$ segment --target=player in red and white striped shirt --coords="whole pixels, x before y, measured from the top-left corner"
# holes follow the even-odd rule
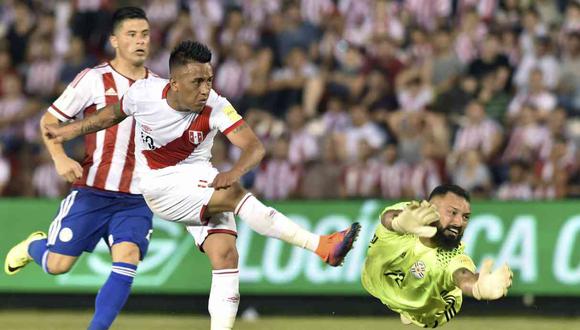
[[[74,184],[71,193],[62,201],[60,210],[50,227],[48,237],[43,232],[35,232],[11,250],[6,258],[5,271],[9,274],[14,274],[32,260],[42,266],[46,273],[55,275],[68,272],[83,251],[91,252],[102,238],[110,246],[113,264],[111,274],[97,295],[95,315],[88,329],[108,329],[123,306],[129,294],[137,266],[146,254],[152,229],[152,214],[139,192],[134,175],[135,163],[135,122],[130,118],[117,125],[85,137],[86,153],[82,166],[65,154],[62,144],[49,140],[43,135],[45,144],[55,164],[58,174]],[[45,134],[44,126],[86,117],[99,112],[108,105],[117,103],[135,81],[153,76],[143,65],[149,52],[149,25],[143,9],[132,7],[118,9],[113,16],[113,30],[109,41],[116,52],[115,58],[109,62],[82,71],[50,107],[41,122],[41,129]]]

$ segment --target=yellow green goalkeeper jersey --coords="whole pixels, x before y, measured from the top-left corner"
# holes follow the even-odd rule
[[[453,250],[446,250],[428,247],[422,244],[417,236],[400,234],[389,230],[379,223],[374,236],[370,243],[361,277],[363,287],[373,296],[379,299],[389,308],[405,317],[415,324],[424,327],[437,327],[447,322],[459,312],[462,302],[462,291],[453,283],[453,272],[463,267],[475,273],[475,266],[471,258],[464,254],[464,244]],[[381,215],[390,210],[402,210],[409,202],[402,202],[384,209]]]

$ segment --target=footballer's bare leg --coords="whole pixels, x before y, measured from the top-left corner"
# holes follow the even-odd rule
[[[209,202],[207,211],[210,216],[222,212],[232,212],[239,217],[253,230],[262,235],[279,239],[296,246],[305,248],[316,253],[327,263],[332,266],[338,266],[342,263],[346,255],[351,249],[360,229],[360,224],[354,223],[346,230],[328,235],[319,236],[304,229],[278,211],[263,204],[254,196],[237,183],[225,189],[215,190]]]
[[[67,273],[72,267],[78,258],[77,256],[71,256],[49,251],[46,258],[46,271],[51,274],[56,275]]]
[[[211,330],[227,330],[232,329],[234,325],[239,303],[239,286],[238,253],[236,247],[236,237],[230,234],[222,233],[215,233],[209,235],[202,244],[202,248],[208,257],[212,267],[212,282],[208,304],[208,309],[211,319]]]

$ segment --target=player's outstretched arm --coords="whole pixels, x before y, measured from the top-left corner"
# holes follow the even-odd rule
[[[82,177],[83,171],[82,166],[76,161],[67,156],[63,147],[62,143],[49,139],[46,134],[45,126],[50,125],[58,125],[60,120],[48,112],[46,112],[42,117],[40,123],[40,127],[42,134],[43,141],[55,165],[56,170],[59,175],[69,182],[72,182]]]
[[[44,134],[49,140],[53,140],[57,142],[62,142],[70,140],[78,136],[96,132],[116,125],[127,117],[125,113],[121,110],[119,104],[118,104],[108,106],[103,109],[98,111],[93,115],[80,120],[74,121],[63,125],[49,124],[44,126]]]
[[[231,143],[240,148],[242,152],[238,160],[230,171],[219,173],[215,178],[211,185],[216,189],[222,189],[227,188],[240,179],[240,177],[259,164],[265,154],[265,150],[263,145],[250,127],[245,123],[242,124],[227,134],[226,136]]]
[[[478,274],[475,274],[465,268],[460,268],[453,273],[453,278],[455,285],[461,288],[462,292],[479,300],[495,300],[505,296],[512,283],[512,279],[513,275],[507,264],[505,264],[494,271],[492,271],[493,265],[493,260],[487,258],[484,262]]]
[[[385,214],[381,220],[382,224],[388,229],[403,234],[411,234],[423,237],[430,237],[434,236],[436,232],[436,228],[430,224],[439,220],[439,215],[435,207],[426,201],[419,202],[413,201],[408,204],[400,213],[390,212],[385,213]]]

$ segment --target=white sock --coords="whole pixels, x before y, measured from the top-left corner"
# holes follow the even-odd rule
[[[302,247],[314,252],[318,247],[320,236],[310,232],[304,229],[276,210],[266,206],[262,203],[249,192],[239,203],[235,209],[235,214],[239,216],[253,230],[262,235],[279,239],[296,246]]]
[[[212,282],[208,305],[208,309],[211,319],[211,330],[228,330],[232,329],[234,325],[239,303],[239,272],[237,268],[235,269],[224,269],[212,271]]]

